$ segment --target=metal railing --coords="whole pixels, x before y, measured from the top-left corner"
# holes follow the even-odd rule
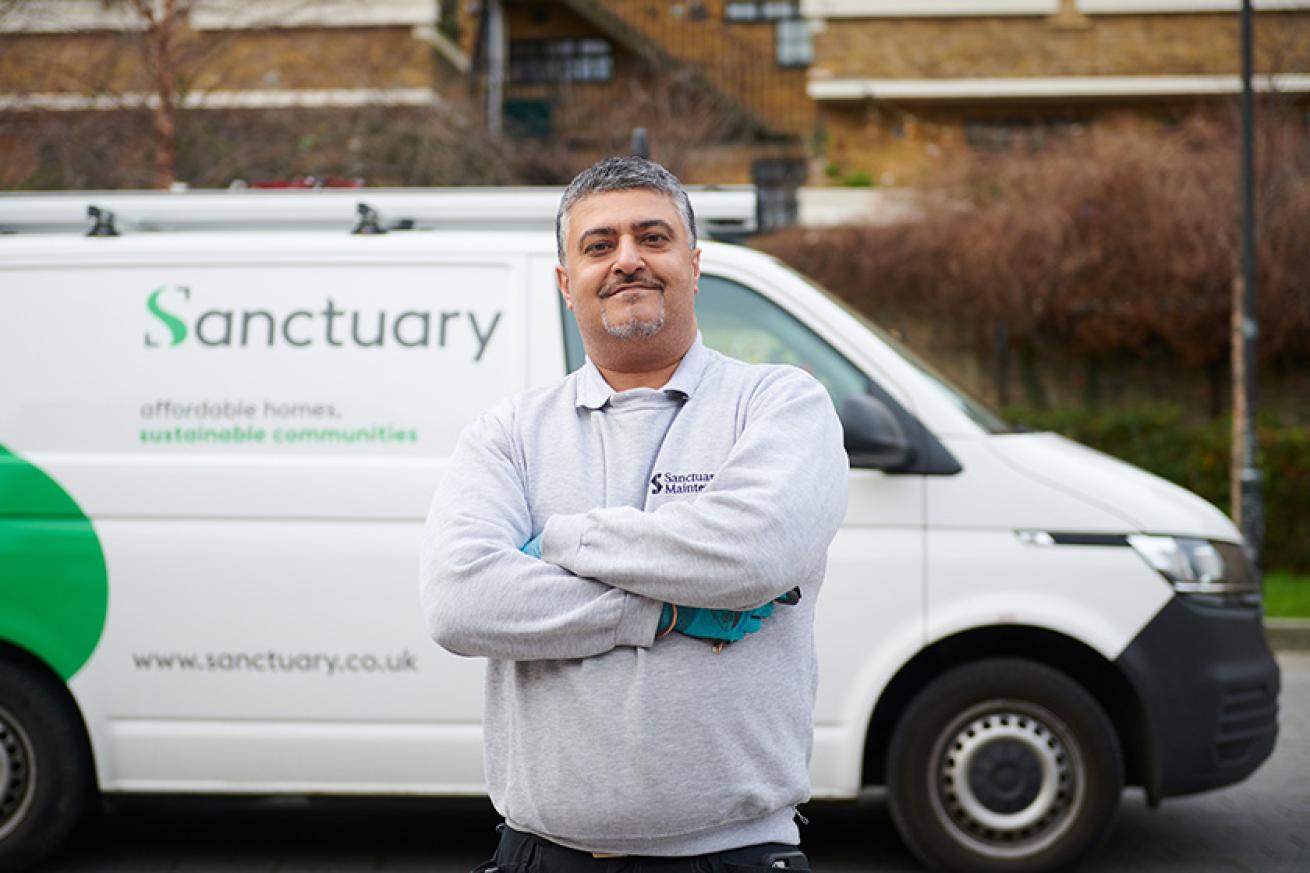
[[[732,33],[734,27],[761,27],[765,25],[740,25],[728,23],[702,7],[701,15],[696,13],[697,4],[652,3],[647,0],[563,0],[569,7],[601,28],[618,36],[627,46],[642,46],[637,52],[656,64],[688,67],[754,122],[761,133],[789,139],[806,137],[814,126],[815,110],[805,91],[805,74],[802,68],[780,67],[776,62],[772,44],[764,51]]]

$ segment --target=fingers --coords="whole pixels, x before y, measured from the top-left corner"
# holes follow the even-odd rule
[[[794,605],[800,601],[801,597],[801,591],[799,587],[796,587],[778,597],[772,602],[788,605]]]

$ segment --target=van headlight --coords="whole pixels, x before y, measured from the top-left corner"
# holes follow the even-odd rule
[[[1259,581],[1251,562],[1240,545],[1192,538],[1138,534],[1128,536],[1128,543],[1147,563],[1161,574],[1179,593],[1228,602],[1236,599],[1244,603],[1257,603],[1259,599]]]

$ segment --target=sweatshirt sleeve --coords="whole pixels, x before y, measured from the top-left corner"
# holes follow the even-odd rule
[[[806,580],[818,578],[826,564],[826,552],[845,514],[848,465],[840,423],[827,391],[809,375],[792,368],[780,368],[757,386],[748,402],[746,426],[708,487],[691,499],[669,502],[648,513],[631,507],[598,508],[585,513],[553,516],[545,525],[542,558],[575,573],[651,599],[691,606],[740,610],[757,607]]]
[[[518,550],[533,534],[521,477],[513,461],[512,445],[504,424],[491,412],[464,431],[433,501],[424,532],[420,566],[420,600],[429,631],[437,643],[454,654],[514,660],[586,658],[623,646],[651,646],[662,604],[575,574],[554,564],[525,555]]]

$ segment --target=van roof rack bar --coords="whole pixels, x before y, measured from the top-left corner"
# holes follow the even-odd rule
[[[419,230],[552,230],[563,188],[438,188],[418,189],[226,190],[200,191],[0,193],[0,233],[85,233],[88,206],[113,211],[119,232],[314,230],[352,231],[361,221],[356,206],[365,198],[369,207],[387,218],[390,226],[404,226]],[[741,237],[757,230],[755,187],[747,186],[688,187],[702,236]]]

